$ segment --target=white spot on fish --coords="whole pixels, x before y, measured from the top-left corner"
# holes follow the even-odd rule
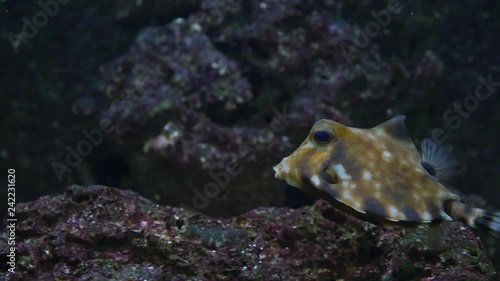
[[[416,200],[420,200],[421,198],[422,197],[418,194],[417,193],[413,194],[414,199]]]
[[[354,183],[350,183],[349,186],[351,189],[355,189],[356,188],[356,184]]]
[[[371,180],[372,176],[371,178],[371,173],[369,171],[365,171],[363,174],[363,178],[366,180]]]
[[[344,168],[341,164],[337,164],[333,166],[334,171],[335,171],[340,174],[345,174],[345,172],[346,172]]]
[[[320,185],[320,180],[318,176],[316,175],[315,175],[311,177],[311,182],[312,182],[314,186],[319,187]]]
[[[381,195],[381,193],[377,191],[377,192],[374,193],[374,196],[378,199],[380,199]]]
[[[386,132],[382,129],[377,129],[379,130],[375,130],[376,135],[385,137],[386,136],[387,136]]]
[[[430,222],[432,218],[431,214],[430,213],[426,211],[427,212],[422,213],[422,218],[424,221],[428,221]]]
[[[383,153],[383,157],[386,162],[390,162],[392,159],[392,153],[391,153],[388,151],[384,151]]]
[[[375,188],[376,190],[380,190],[381,186],[380,183],[375,183]]]
[[[361,204],[359,202],[355,202],[354,204],[354,208],[359,211],[361,210]]]
[[[348,191],[344,191],[343,194],[343,198],[346,200],[352,200],[353,198],[352,199],[352,194]]]
[[[389,208],[389,212],[391,217],[397,217],[399,213],[398,209],[394,206],[390,206]]]
[[[346,172],[344,168],[341,164],[337,164],[333,166],[333,169],[336,173],[339,178],[345,180],[350,180],[351,178],[352,177],[348,174]]]

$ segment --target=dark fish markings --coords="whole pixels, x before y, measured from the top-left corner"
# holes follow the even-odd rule
[[[426,205],[427,207],[427,209],[430,214],[432,218],[432,220],[436,219],[441,217],[441,212],[440,208],[436,205],[434,200],[428,200]]]
[[[420,215],[410,206],[405,206],[407,207],[404,207],[403,211],[405,215],[407,220],[410,221],[421,221]]]
[[[365,209],[367,212],[375,214],[381,217],[387,217],[387,214],[386,209],[382,203],[377,199],[372,197],[367,197],[364,199],[364,203]]]

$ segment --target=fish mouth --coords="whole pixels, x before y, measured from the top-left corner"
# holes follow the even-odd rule
[[[273,169],[275,172],[275,178],[278,179],[284,180],[285,179],[284,176],[284,172],[283,174],[280,164],[282,163],[278,164],[274,166],[273,165]]]
[[[275,172],[275,178],[283,180],[287,180],[286,179],[288,175],[288,171],[285,170],[287,170],[286,167],[289,167],[287,161],[288,157],[286,157],[282,159],[280,163],[272,167]]]
[[[288,184],[297,188],[300,188],[300,182],[296,180],[296,176],[294,172],[293,174],[290,169],[290,164],[288,160],[289,157],[284,157],[281,162],[273,167],[273,168],[275,172],[275,178],[282,180],[285,180]]]

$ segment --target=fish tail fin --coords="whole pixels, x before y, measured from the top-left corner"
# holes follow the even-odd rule
[[[480,228],[484,229],[490,233],[494,238],[500,239],[500,211],[487,211],[483,209],[470,206],[461,202],[453,200],[446,202],[446,212],[454,219],[462,222],[473,228]]]
[[[497,239],[500,239],[500,211],[494,211],[490,212],[485,212],[483,216],[481,218],[480,217],[476,223],[479,227],[485,228],[491,235]]]

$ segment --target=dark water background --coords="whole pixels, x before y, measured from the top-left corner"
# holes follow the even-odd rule
[[[495,1],[286,1],[270,1],[265,4],[241,1],[173,1],[151,0],[137,7],[137,1],[60,1],[44,7],[35,1],[8,1],[1,1],[0,55],[1,67],[0,83],[1,129],[0,156],[3,170],[17,169],[17,202],[31,201],[41,196],[59,194],[70,184],[100,184],[134,190],[163,204],[188,207],[209,215],[232,216],[260,206],[299,206],[312,202],[273,178],[272,166],[298,146],[316,119],[329,118],[360,127],[371,127],[395,115],[404,114],[414,141],[432,136],[452,149],[460,165],[460,172],[448,186],[465,196],[467,201],[489,208],[500,208],[498,151],[499,143],[500,32],[500,5]],[[207,184],[221,178],[230,163],[237,163],[238,173],[211,190],[205,190]],[[488,251],[498,261],[498,246],[485,237]],[[283,127],[272,127],[273,121]]]

